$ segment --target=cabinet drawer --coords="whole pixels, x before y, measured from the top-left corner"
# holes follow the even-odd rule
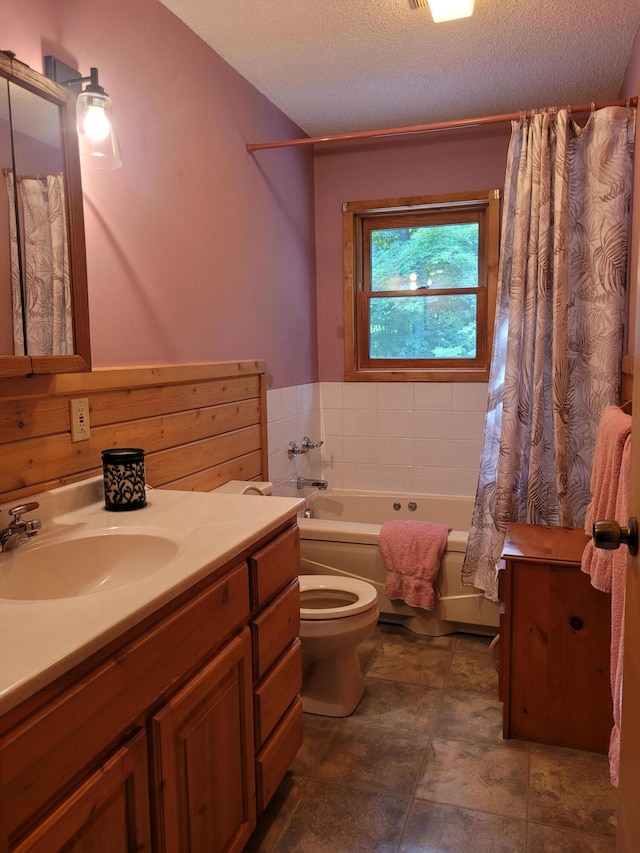
[[[260,748],[301,688],[301,645],[300,640],[296,639],[293,644],[276,663],[254,691],[254,716],[256,749]]]
[[[251,623],[253,658],[253,668],[254,682],[261,678],[281,654],[299,635],[300,615],[299,583],[296,579],[267,607],[254,618]]]
[[[257,805],[258,813],[262,812],[270,800],[296,755],[303,741],[302,716],[302,700],[298,697],[292,704],[279,724],[256,757]]]
[[[251,585],[251,601],[252,609],[258,609],[266,603],[284,586],[300,574],[300,554],[299,531],[296,525],[251,556],[248,561]]]
[[[247,622],[249,614],[249,596],[246,564],[242,563],[231,570],[189,602],[119,650],[87,676],[7,734],[0,742],[0,765],[2,777],[4,819],[7,832],[12,835],[34,817],[38,817],[82,773],[89,762],[123,734],[146,709],[221,645],[222,641]]]

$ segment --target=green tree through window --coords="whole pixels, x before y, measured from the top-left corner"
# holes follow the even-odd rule
[[[495,299],[498,229],[498,191],[484,193],[379,202],[355,202],[344,206],[345,258],[346,378],[401,379],[486,379]]]
[[[452,290],[462,287],[478,287],[478,250],[479,230],[477,222],[458,224],[372,230],[370,234],[371,268],[371,290],[376,291],[409,290],[413,291]],[[456,293],[440,295],[380,299],[371,302],[369,328],[369,356],[378,359],[426,359],[475,358],[477,326],[476,319],[476,296]]]

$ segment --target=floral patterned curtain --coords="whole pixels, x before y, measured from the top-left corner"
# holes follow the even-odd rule
[[[73,331],[63,175],[58,174],[39,177],[17,177],[18,206],[21,210],[22,270],[22,287],[21,282],[16,226],[13,172],[5,174],[9,201],[11,229],[11,258],[14,346],[14,355],[24,355],[23,313],[26,332],[26,355],[64,355],[73,353]]]
[[[635,108],[609,107],[593,112],[583,129],[572,120],[569,110],[547,110],[513,123],[505,183],[497,307],[483,451],[471,529],[462,572],[462,583],[482,589],[487,597],[497,601],[497,570],[509,521],[546,525],[581,526],[590,497],[589,484],[592,457],[599,417],[604,407],[617,402],[625,318]]]

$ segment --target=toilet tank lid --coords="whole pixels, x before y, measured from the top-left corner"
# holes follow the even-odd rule
[[[254,494],[258,493],[264,495],[271,495],[273,488],[272,482],[266,481],[249,481],[231,480],[212,491],[216,492],[234,494]]]

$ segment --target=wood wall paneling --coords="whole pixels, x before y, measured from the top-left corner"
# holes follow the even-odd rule
[[[20,500],[31,494],[101,473],[101,450],[116,447],[139,447],[144,448],[147,482],[154,487],[207,491],[233,479],[267,479],[266,411],[266,377],[264,361],[244,361],[192,365],[105,369],[83,374],[7,379],[0,379],[0,502]],[[69,400],[80,397],[89,398],[91,435],[87,441],[71,442]]]

